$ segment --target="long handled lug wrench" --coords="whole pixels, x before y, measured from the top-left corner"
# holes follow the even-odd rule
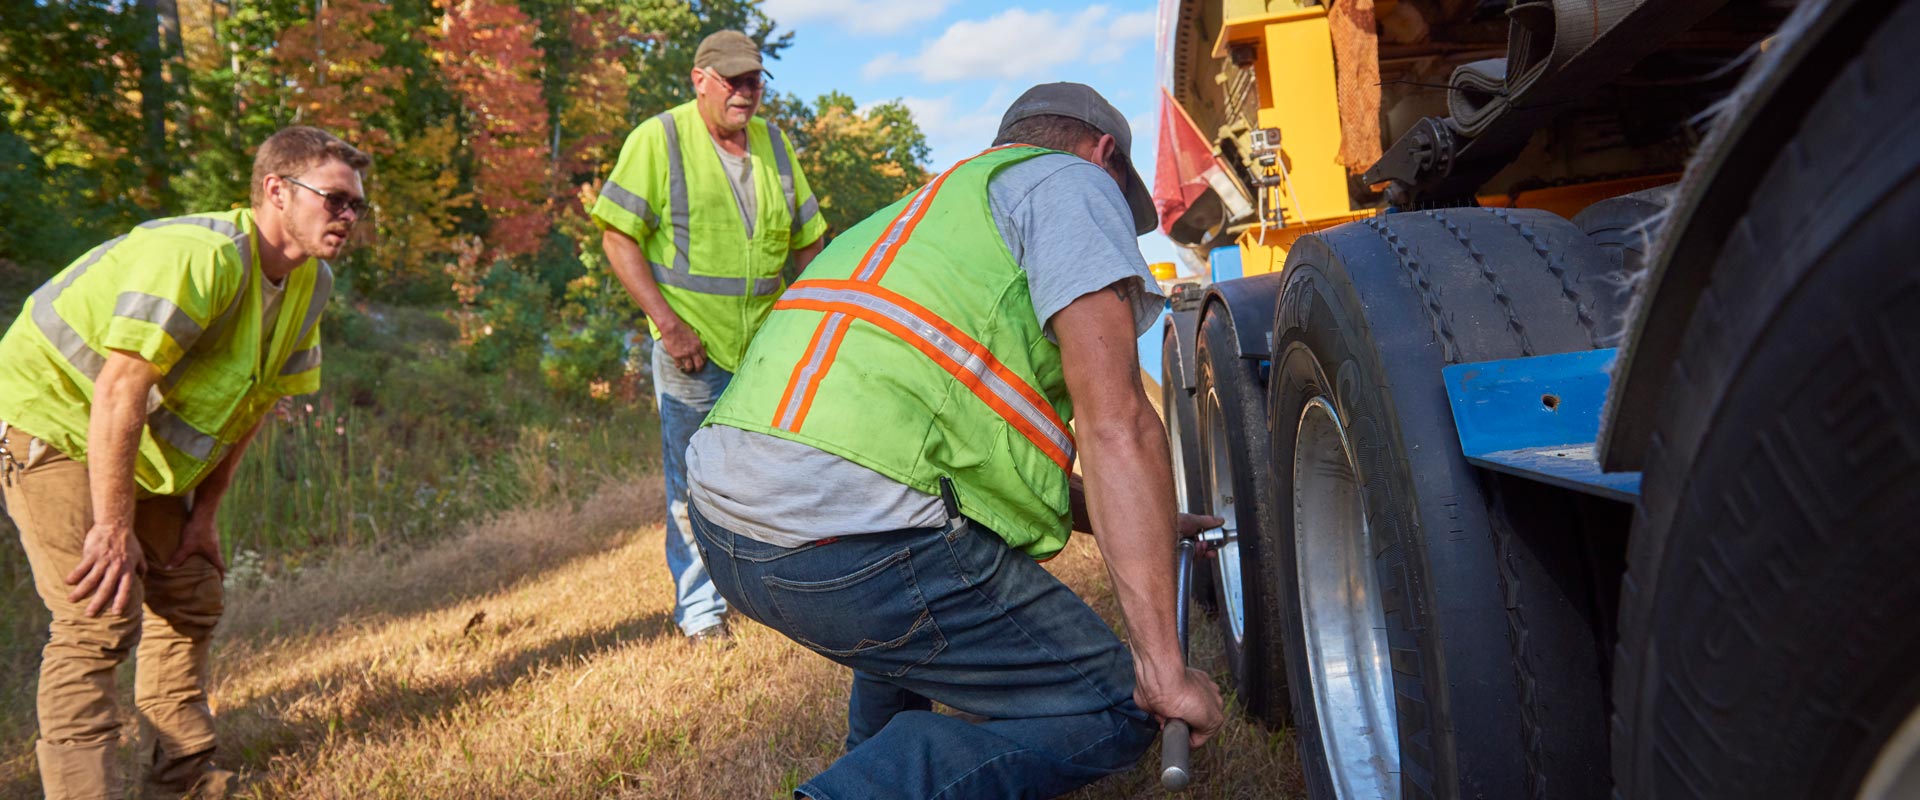
[[[1189,726],[1185,720],[1171,719],[1163,726],[1161,756],[1161,784],[1169,791],[1180,791],[1188,787],[1192,780],[1189,741]],[[1188,648],[1188,609],[1191,591],[1191,571],[1195,542],[1193,538],[1182,538],[1177,546],[1177,600],[1176,625],[1184,667]]]

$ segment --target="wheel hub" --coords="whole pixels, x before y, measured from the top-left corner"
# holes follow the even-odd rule
[[[1207,397],[1207,466],[1209,470],[1207,486],[1213,515],[1224,519],[1224,530],[1238,531],[1234,492],[1235,478],[1228,442],[1232,433],[1227,429],[1217,393],[1209,389]],[[1226,616],[1233,641],[1237,648],[1245,641],[1245,607],[1239,549],[1237,542],[1227,539],[1214,547],[1215,576],[1220,588],[1222,611]]]
[[[1292,486],[1298,593],[1304,626],[1305,653],[1319,732],[1337,798],[1396,798],[1400,796],[1398,743],[1388,647],[1372,543],[1351,450],[1338,411],[1323,396],[1310,401],[1302,412],[1296,436]]]

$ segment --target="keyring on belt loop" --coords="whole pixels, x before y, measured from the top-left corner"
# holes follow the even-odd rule
[[[15,471],[20,469],[10,450],[10,440],[11,426],[0,425],[0,479],[4,479],[6,486],[12,486],[12,476]]]

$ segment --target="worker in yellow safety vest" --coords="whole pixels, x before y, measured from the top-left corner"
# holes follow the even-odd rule
[[[1152,202],[1130,159],[1127,120],[1089,86],[1050,83],[1030,89],[1005,113],[995,147],[966,160],[840,236],[777,304],[688,453],[693,529],[723,595],[740,611],[853,671],[846,755],[796,790],[810,798],[1032,797],[1057,795],[1132,766],[1155,737],[1155,719],[1186,719],[1196,747],[1222,723],[1221,694],[1205,673],[1185,668],[1175,624],[1175,541],[1221,520],[1176,513],[1166,431],[1142,390],[1133,342],[1158,319],[1162,299],[1134,240],[1155,226]],[[1132,639],[1124,645],[1093,610],[1038,564],[1062,550],[1072,529],[1095,532]],[[984,720],[932,713],[933,701]],[[1084,488],[1071,472],[1077,455],[1084,455]]]
[[[337,257],[367,210],[361,183],[370,158],[327,132],[292,126],[262,143],[252,168],[251,208],[152,220],[87,252],[33,293],[0,343],[0,490],[28,557],[36,590],[53,617],[38,682],[38,765],[48,798],[122,797],[118,750],[121,722],[114,699],[116,667],[137,647],[135,697],[147,791],[222,795],[233,774],[212,767],[216,733],[206,691],[211,634],[223,611],[223,563],[215,518],[238,461],[271,407],[282,397],[318,390],[321,360],[319,321],[335,279],[324,259]]]
[[[675,623],[692,641],[726,642],[725,603],[715,590],[689,535],[684,454],[690,436],[727,384],[753,336],[779,296],[821,249],[827,225],[785,134],[756,114],[767,80],[758,44],[740,31],[721,31],[704,38],[696,52],[691,78],[696,99],[644,121],[630,134],[590,213],[601,229],[610,267],[647,316],[653,340],[652,373],[658,405],[668,507],[666,561],[676,585]]]

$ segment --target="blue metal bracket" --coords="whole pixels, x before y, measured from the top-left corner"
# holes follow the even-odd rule
[[[1605,473],[1600,470],[1595,450],[1601,414],[1611,381],[1610,368],[1617,350],[1601,350],[1453,365],[1443,368],[1443,377],[1464,456],[1470,464],[1628,503],[1638,499],[1640,472]]]

